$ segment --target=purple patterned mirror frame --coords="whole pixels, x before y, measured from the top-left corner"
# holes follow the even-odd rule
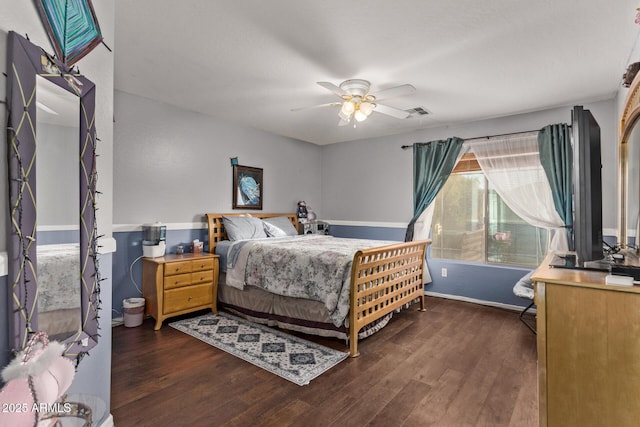
[[[78,361],[98,343],[99,271],[97,263],[95,210],[96,174],[95,85],[89,80],[52,57],[39,47],[12,31],[8,38],[8,123],[7,134],[9,173],[9,215],[8,246],[9,260],[8,264],[9,332],[10,344],[14,353],[23,350],[31,335],[38,331],[36,227],[37,223],[36,206],[36,76],[40,76],[78,96],[80,101],[79,136],[80,241],[81,331],[63,342],[66,356]]]

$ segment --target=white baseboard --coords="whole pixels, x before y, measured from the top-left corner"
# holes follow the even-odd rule
[[[461,296],[445,294],[440,293],[436,292],[425,291],[425,295],[429,296],[460,301],[493,307],[504,309],[512,311],[521,312],[527,304],[524,306],[520,306],[509,304],[500,303]],[[536,309],[532,307],[528,312],[533,314],[536,313]]]

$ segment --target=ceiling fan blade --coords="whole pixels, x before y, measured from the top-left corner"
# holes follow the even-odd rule
[[[312,106],[302,107],[291,109],[291,111],[300,111],[312,109],[327,107],[334,107],[343,105],[339,102],[332,102],[334,103],[329,103],[316,105]]]
[[[387,105],[376,104],[374,111],[383,114],[396,118],[401,119],[405,119],[409,117],[410,113],[406,111],[397,108],[386,106]]]
[[[416,92],[416,88],[412,85],[408,84],[398,86],[382,90],[374,94],[376,100],[380,100],[403,96],[410,95]]]
[[[338,96],[340,97],[345,96],[349,96],[349,93],[348,93],[341,88],[334,84],[329,82],[318,82],[316,83],[334,93]]]

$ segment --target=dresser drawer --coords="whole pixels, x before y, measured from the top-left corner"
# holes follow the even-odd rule
[[[213,270],[214,263],[214,259],[210,258],[211,259],[196,260],[192,261],[192,272],[195,272],[207,270]]]
[[[145,311],[157,320],[153,330],[159,330],[165,319],[208,308],[213,312],[217,314],[218,262],[218,256],[205,253],[189,253],[185,254],[167,254],[163,257],[142,259],[142,292],[146,302]]]
[[[176,312],[203,305],[208,305],[212,303],[212,285],[210,284],[202,284],[179,288],[167,290],[164,293],[164,313],[166,314]]]
[[[173,275],[178,274],[189,273],[193,271],[192,268],[193,261],[181,261],[177,262],[165,263],[165,270],[164,272],[165,276]]]
[[[181,287],[186,286],[192,284],[192,273],[186,273],[184,274],[178,274],[169,276],[165,276],[164,281],[164,289],[169,289]]]
[[[209,282],[209,283],[213,281],[213,270],[208,270],[206,271],[202,271],[191,273],[191,283],[195,284]]]

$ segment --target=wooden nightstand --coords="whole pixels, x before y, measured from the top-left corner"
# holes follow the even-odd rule
[[[218,264],[218,256],[207,253],[189,253],[180,255],[171,254],[156,258],[143,258],[142,269],[142,290],[146,303],[145,313],[156,319],[154,330],[160,329],[163,321],[168,318],[208,308],[217,314],[217,290],[219,269]]]

